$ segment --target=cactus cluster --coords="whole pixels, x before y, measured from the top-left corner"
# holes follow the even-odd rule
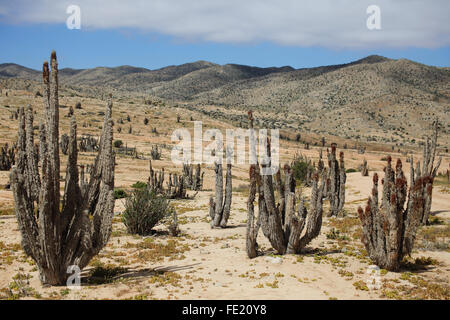
[[[10,114],[10,115],[9,119],[12,120],[17,120],[18,118],[18,112],[16,109],[15,111],[11,111]]]
[[[153,145],[151,151],[150,155],[153,160],[160,160],[162,155],[162,150],[158,148],[158,145]]]
[[[79,147],[79,151],[82,152],[94,152],[99,150],[99,143],[97,139],[89,135],[85,135],[80,138]]]
[[[184,176],[187,187],[188,188],[195,191],[199,191],[202,190],[203,184],[204,172],[201,172],[201,166],[199,163],[195,168],[195,174],[194,171],[194,166],[191,164],[183,164],[183,176]]]
[[[40,149],[39,163],[43,174],[39,174],[36,152],[33,143],[33,111],[30,106],[25,112],[21,107],[19,118],[18,157],[10,177],[15,203],[15,209],[19,227],[22,237],[22,247],[27,255],[31,256],[37,265],[42,283],[53,285],[64,285],[69,275],[67,268],[74,265],[82,269],[105,246],[111,233],[114,202],[114,154],[112,150],[113,122],[111,117],[112,103],[108,103],[97,155],[90,180],[84,192],[80,189],[77,161],[78,156],[76,134],[77,128],[75,118],[72,117],[70,126],[68,160],[65,181],[64,193],[61,200],[60,188],[59,123],[58,81],[58,73],[56,53],[52,51],[51,60],[51,77],[47,61],[43,66],[44,95],[43,95],[45,111],[44,122],[40,127]]]
[[[229,219],[232,200],[232,177],[231,170],[232,166],[231,163],[227,163],[226,175],[225,190],[225,194],[224,196],[223,183],[223,176],[222,163],[218,161],[214,163],[215,167],[214,170],[216,175],[215,184],[215,195],[213,198],[211,195],[209,202],[209,213],[211,220],[210,224],[212,228],[216,227],[220,227],[225,228]]]
[[[9,171],[11,168],[15,163],[15,151],[16,147],[15,143],[11,148],[8,144],[5,144],[4,146],[0,148],[0,171]]]
[[[345,201],[345,191],[346,175],[344,163],[344,153],[340,151],[339,158],[339,162],[337,161],[336,156],[336,144],[332,142],[331,147],[331,153],[327,148],[328,166],[326,189],[326,195],[329,200],[330,204],[330,210],[327,216],[343,216],[343,208]]]
[[[150,174],[148,179],[147,188],[151,191],[164,195],[167,199],[186,199],[190,197],[187,194],[186,185],[185,180],[183,175],[169,173],[168,180],[166,184],[166,188],[164,188],[165,171],[163,167],[160,171],[153,170],[151,161],[150,159],[149,164],[149,168]]]
[[[319,235],[322,223],[322,208],[325,185],[325,171],[315,172],[312,177],[313,181],[309,209],[305,208],[305,201],[303,196],[296,210],[295,180],[290,166],[285,164],[284,171],[285,179],[282,183],[280,170],[273,176],[260,174],[260,166],[256,164],[251,164],[249,173],[250,177],[247,224],[246,241],[247,256],[252,259],[258,255],[258,245],[256,241],[260,227],[264,234],[278,254],[299,253],[311,240]],[[279,198],[279,203],[275,205],[275,197],[273,180],[275,177]],[[267,138],[266,154],[270,160],[271,152],[270,139]],[[258,217],[255,217],[254,202],[258,194]],[[251,110],[248,114],[249,118],[249,128],[253,129],[253,116]],[[263,171],[271,163],[262,165]],[[322,177],[319,185],[319,172]],[[306,233],[301,234],[306,227]]]
[[[402,169],[402,163],[400,159],[397,160],[395,172],[391,165],[392,158],[389,156],[387,160],[387,165],[384,170],[384,174],[381,204],[379,204],[378,195],[378,176],[376,172],[373,177],[373,183],[372,194],[369,198],[365,210],[360,207],[358,209],[358,214],[363,226],[363,231],[362,240],[370,257],[379,267],[393,271],[398,271],[400,267],[401,262],[405,256],[411,254],[416,235],[417,230],[421,223],[424,211],[424,205],[431,181],[431,177],[427,175],[420,176],[420,172],[416,171],[417,175],[414,178],[414,169],[410,171],[411,178],[411,182],[408,195],[408,190],[407,181]]]
[[[280,173],[279,169],[274,179],[279,181],[278,185],[279,202],[277,206],[275,203],[275,198],[273,181],[274,177],[270,175],[261,175],[259,165],[251,165],[250,170],[250,190],[248,202],[247,233],[247,238],[246,247],[249,258],[254,258],[258,255],[256,238],[260,227],[274,249],[280,254],[299,253],[313,238],[317,237],[320,232],[322,221],[322,205],[325,183],[325,177],[323,172],[321,182],[319,185],[319,172],[313,174],[313,181],[309,209],[306,209],[304,197],[300,201],[296,210],[295,180],[289,165],[285,165],[284,169],[285,179],[283,184],[280,180]],[[255,217],[254,208],[254,202],[257,194],[258,196],[258,218]],[[270,150],[270,142],[268,142],[268,150]],[[306,232],[302,236],[302,232],[306,228]]]

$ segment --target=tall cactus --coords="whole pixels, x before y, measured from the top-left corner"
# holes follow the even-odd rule
[[[114,154],[112,148],[113,131],[112,110],[112,102],[108,101],[99,149],[88,186],[83,193],[80,188],[77,161],[77,126],[73,116],[71,120],[70,127],[68,157],[64,192],[61,204],[60,197],[59,115],[58,88],[58,71],[56,54],[53,50],[51,57],[51,81],[48,63],[44,61],[43,70],[45,118],[40,131],[40,163],[43,173],[39,176],[33,143],[32,107],[27,108],[26,114],[21,109],[19,121],[18,156],[17,162],[11,173],[11,184],[14,196],[16,214],[22,238],[22,246],[26,254],[32,257],[38,267],[42,284],[64,285],[69,275],[66,270],[73,265],[83,269],[89,262],[106,244],[111,233],[114,203]],[[35,213],[35,206],[38,211],[38,217]],[[37,190],[38,197],[33,196]],[[40,187],[36,190],[38,182]]]
[[[225,197],[223,194],[223,182],[222,163],[218,162],[215,162],[215,172],[216,176],[215,193],[215,197],[210,196],[210,207],[211,227],[220,227],[225,228],[229,219],[232,200],[232,176],[231,171],[232,165],[229,163],[227,163],[226,177],[225,188]]]
[[[320,232],[322,221],[322,205],[325,182],[324,173],[320,185],[319,182],[319,175],[316,171],[313,175],[313,180],[309,213],[304,204],[305,200],[302,198],[296,211],[295,197],[295,185],[292,170],[287,164],[284,169],[285,179],[285,185],[284,206],[276,205],[274,192],[273,177],[269,175],[259,175],[260,171],[258,165],[251,165],[250,170],[250,191],[248,203],[247,232],[247,253],[250,258],[256,257],[257,251],[256,237],[260,226],[274,249],[280,254],[299,253],[313,238],[317,237]],[[254,210],[254,201],[257,192],[258,194],[258,217],[255,219]],[[302,236],[302,231],[306,228],[306,233]],[[279,208],[283,208],[281,212]]]
[[[331,148],[331,152],[327,151],[328,161],[329,171],[328,169],[327,190],[327,195],[330,202],[330,210],[327,216],[341,216],[343,213],[343,208],[345,201],[345,191],[346,175],[344,163],[344,153],[340,151],[339,159],[339,163],[336,159],[336,144],[332,142]]]
[[[246,245],[249,258],[254,258],[257,254],[257,245],[256,240],[259,228],[261,227],[262,231],[278,254],[295,253],[299,253],[311,240],[319,235],[322,223],[322,212],[323,196],[325,185],[325,174],[323,170],[322,175],[322,180],[319,186],[319,174],[315,172],[312,178],[313,182],[309,209],[309,213],[305,206],[305,200],[302,198],[296,211],[295,179],[292,171],[289,165],[285,165],[284,170],[284,187],[280,187],[282,184],[279,169],[275,177],[280,195],[280,203],[276,206],[275,201],[273,175],[261,175],[259,165],[254,164],[250,166],[250,190],[248,202],[247,233],[247,240]],[[258,192],[258,217],[255,219],[254,208],[254,201]],[[270,160],[271,152],[270,140],[268,137],[267,142],[267,154]],[[253,119],[251,113],[249,113],[249,119],[251,124]],[[271,163],[262,165],[263,169]],[[306,228],[306,232],[302,236],[302,232]]]
[[[433,183],[440,165],[442,158],[440,156],[435,165],[434,162],[436,156],[436,152],[438,132],[438,124],[437,120],[432,123],[433,129],[433,134],[430,140],[428,136],[424,144],[423,155],[423,160],[422,165],[423,175],[429,177],[430,179],[425,196],[424,209],[423,214],[421,218],[421,224],[424,225],[428,224],[428,220],[431,209],[432,199],[432,193]],[[413,160],[411,157],[411,167],[413,164]],[[419,165],[418,170],[420,171]]]
[[[361,174],[363,176],[368,176],[369,174],[368,165],[366,159],[365,160],[364,158],[363,163],[360,168]]]
[[[60,148],[61,150],[64,155],[67,155],[68,151],[69,141],[69,136],[67,134],[63,134],[60,139]]]
[[[385,176],[382,181],[383,185],[381,204],[379,206],[378,197],[378,175],[375,173],[373,177],[373,185],[372,194],[369,198],[365,210],[360,207],[358,209],[358,213],[363,226],[363,231],[362,240],[370,257],[379,267],[393,271],[397,271],[403,258],[411,253],[416,235],[416,232],[420,224],[424,209],[424,197],[430,178],[429,176],[421,176],[416,178],[414,182],[410,186],[408,200],[407,197],[407,181],[403,173],[401,160],[398,158],[395,170],[391,167],[391,157],[389,156],[387,161],[387,165],[384,170]],[[407,199],[407,204],[404,210],[404,205]],[[410,175],[414,175],[413,169]]]

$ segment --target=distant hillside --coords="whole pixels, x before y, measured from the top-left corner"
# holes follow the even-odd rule
[[[450,133],[450,68],[439,68],[425,65],[404,59],[395,60],[374,55],[346,64],[297,69],[289,67],[274,68],[262,68],[233,64],[222,65],[201,61],[151,70],[129,66],[123,66],[112,68],[102,67],[78,70],[68,68],[60,70],[60,78],[63,85],[77,95],[100,96],[113,91],[116,96],[158,99],[200,110],[210,106],[232,109],[246,110],[251,109],[267,113],[267,119],[259,119],[261,126],[304,130],[323,135],[336,135],[353,139],[364,139],[368,141],[382,141],[399,142],[412,137],[422,137],[431,120],[437,117],[442,123],[442,133]],[[5,86],[28,90],[37,90],[41,81],[41,72],[13,64],[0,64],[0,77]],[[226,111],[227,116],[233,121],[233,112]],[[22,84],[17,78],[26,79]]]
[[[18,78],[30,80],[37,80],[39,76],[41,73],[38,71],[28,68],[22,66],[17,64],[11,63],[3,63],[5,64],[0,64],[0,78]]]

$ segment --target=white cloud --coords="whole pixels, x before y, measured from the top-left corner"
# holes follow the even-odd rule
[[[306,46],[318,46],[332,48],[417,47],[440,47],[450,45],[450,24],[447,19],[450,8],[450,0],[308,0],[162,0],[136,0],[132,1],[112,0],[93,0],[63,1],[37,0],[31,1],[18,0],[0,2],[0,19],[15,23],[64,23],[67,18],[66,9],[69,4],[80,5],[82,28],[106,29],[127,27],[150,32],[156,32],[186,40],[203,41],[210,41],[222,43],[249,43],[267,41],[283,45]],[[366,26],[367,15],[366,8],[373,3],[381,8],[381,30],[368,30]]]

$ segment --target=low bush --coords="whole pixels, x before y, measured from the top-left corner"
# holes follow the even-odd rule
[[[118,148],[122,147],[123,143],[123,141],[121,140],[115,140],[114,143],[114,147],[117,148]]]
[[[139,181],[135,182],[137,183],[134,183],[131,187],[135,189],[143,189],[147,188],[147,184],[143,182]]]
[[[122,189],[115,189],[114,192],[114,198],[117,199],[121,199],[127,197],[127,193]]]
[[[300,180],[301,182],[305,182],[307,178],[307,174],[309,169],[312,173],[314,171],[314,167],[309,163],[304,161],[298,160],[296,160],[293,164],[292,168],[293,170],[294,176],[296,180]]]
[[[127,228],[128,232],[132,234],[145,235],[150,234],[153,228],[165,218],[171,216],[173,213],[173,208],[169,205],[169,201],[164,197],[155,193],[154,191],[150,191],[145,188],[143,189],[135,189],[130,196],[126,199],[125,208],[122,217],[123,222]]]

